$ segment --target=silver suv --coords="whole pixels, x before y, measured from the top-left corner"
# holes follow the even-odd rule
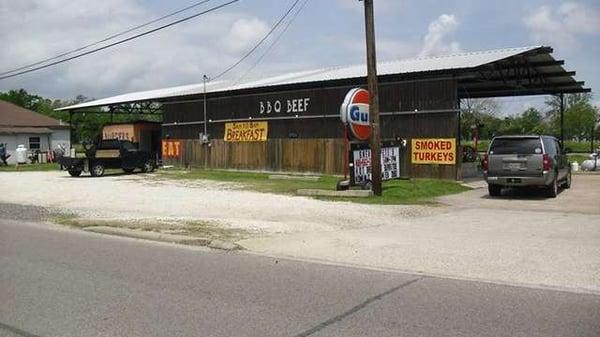
[[[494,137],[491,142],[489,148],[482,161],[484,177],[487,182],[490,196],[499,196],[503,187],[513,187],[536,186],[545,188],[549,197],[557,197],[559,185],[569,188],[571,184],[571,171],[567,156],[563,152],[556,138],[551,136],[526,136],[504,136]]]

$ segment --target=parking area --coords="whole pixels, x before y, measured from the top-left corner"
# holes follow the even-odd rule
[[[479,188],[459,194],[438,198],[441,202],[450,206],[458,208],[482,208],[512,210],[524,210],[550,212],[582,213],[589,214],[600,214],[600,174],[589,173],[573,174],[573,181],[571,189],[561,189],[557,198],[548,198],[543,190],[539,189],[504,189],[501,196],[495,197],[489,196],[485,183],[478,185],[484,188]]]

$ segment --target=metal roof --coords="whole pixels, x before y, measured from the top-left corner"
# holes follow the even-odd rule
[[[459,97],[487,97],[521,95],[545,93],[545,87],[533,85],[536,90],[526,90],[522,83],[524,79],[538,80],[542,84],[558,84],[546,93],[555,93],[557,89],[590,91],[582,87],[583,83],[573,80],[574,72],[567,72],[562,67],[563,61],[557,61],[549,54],[553,51],[550,47],[536,46],[510,48],[453,54],[442,56],[416,58],[378,63],[378,73],[379,77],[418,75],[427,73],[434,74],[446,73],[455,76],[459,75]],[[365,79],[367,72],[365,64],[350,66],[336,67],[290,73],[239,84],[223,81],[207,83],[206,91],[208,94],[275,87],[354,79]],[[72,110],[147,101],[159,102],[178,97],[204,94],[204,83],[194,84],[146,91],[134,92],[65,107],[57,110]],[[553,76],[545,78],[545,73]],[[562,83],[568,86],[561,87]]]

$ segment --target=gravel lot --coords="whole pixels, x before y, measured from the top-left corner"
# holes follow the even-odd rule
[[[405,219],[444,211],[443,207],[362,205],[345,202],[330,202],[301,197],[296,197],[238,190],[234,184],[209,181],[183,181],[161,180],[151,175],[119,175],[96,178],[85,177],[71,178],[66,172],[38,172],[0,173],[0,202],[46,207],[59,212],[73,213],[85,218],[129,220],[149,219],[193,221],[199,220],[217,223],[224,226],[268,234],[277,233],[328,231],[343,229],[362,228],[396,223]]]

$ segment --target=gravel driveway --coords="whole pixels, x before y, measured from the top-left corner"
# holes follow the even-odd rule
[[[0,177],[0,202],[47,207],[59,212],[72,213],[85,218],[131,220],[144,219],[210,221],[229,227],[269,234],[314,231],[329,231],[343,229],[361,228],[394,223],[409,218],[443,211],[442,207],[361,205],[345,202],[330,202],[301,197],[296,197],[238,190],[233,184],[210,181],[195,181],[191,182],[164,180],[152,175],[117,175],[98,178],[83,177],[73,178],[64,172],[29,172],[9,173],[1,172]]]

